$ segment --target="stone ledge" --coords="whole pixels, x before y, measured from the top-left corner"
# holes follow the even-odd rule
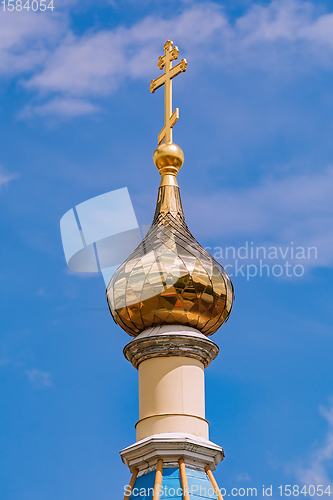
[[[211,470],[215,470],[215,466],[224,459],[224,453],[222,448],[214,443],[204,438],[190,434],[182,433],[167,433],[153,435],[131,445],[120,452],[123,463],[128,466],[132,472],[137,467],[142,474],[147,469],[156,467],[157,460],[162,459],[165,467],[173,466],[182,457],[187,465],[194,467],[204,468],[208,465]]]
[[[205,368],[209,365],[211,361],[217,357],[219,350],[218,346],[204,335],[194,328],[188,327],[183,327],[180,325],[164,325],[160,327],[151,328],[143,332],[123,348],[124,355],[137,369],[141,362],[154,357],[177,356],[181,356],[190,357],[198,360],[203,364]]]

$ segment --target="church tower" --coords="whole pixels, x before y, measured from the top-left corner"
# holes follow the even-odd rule
[[[209,424],[205,417],[204,370],[218,354],[219,348],[210,338],[229,317],[234,297],[233,286],[229,277],[221,265],[202,248],[192,235],[185,222],[176,175],[184,162],[184,152],[172,140],[172,129],[179,117],[179,109],[172,111],[172,79],[187,69],[186,59],[172,67],[172,61],[177,59],[179,51],[169,39],[164,46],[165,52],[158,60],[158,68],[165,71],[160,77],[151,81],[150,89],[152,93],[164,84],[165,90],[165,124],[158,137],[158,145],[152,156],[161,176],[154,219],[143,241],[116,271],[107,287],[107,299],[112,316],[116,323],[133,338],[124,348],[124,355],[138,371],[139,385],[139,420],[136,424],[136,442],[120,452],[123,462],[129,467],[132,477],[123,499],[160,500],[167,498],[190,500],[209,498],[222,499],[212,472],[223,457],[223,449],[209,440]]]

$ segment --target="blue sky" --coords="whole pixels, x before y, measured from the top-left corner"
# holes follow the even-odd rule
[[[215,471],[219,484],[229,488],[333,483],[332,295],[333,263],[333,7],[331,1],[236,1],[231,2],[81,1],[54,1],[54,12],[0,12],[0,186],[2,253],[0,280],[2,305],[0,352],[1,394],[1,499],[6,500],[105,500],[121,497],[129,475],[117,452],[135,440],[134,424],[138,418],[137,371],[123,358],[122,349],[130,338],[114,324],[108,311],[102,276],[73,273],[66,268],[58,224],[63,214],[76,205],[108,191],[128,187],[139,224],[149,224],[154,212],[159,176],[151,158],[163,122],[163,92],[149,93],[150,79],[158,77],[157,59],[167,38],[176,42],[189,67],[174,83],[174,107],[180,107],[180,119],[174,129],[174,141],[184,149],[185,163],[178,177],[188,226],[202,245],[215,249],[248,245],[280,248],[317,247],[317,258],[292,261],[305,267],[303,276],[232,277],[237,297],[230,319],[212,339],[220,345],[220,355],[206,371],[207,418],[210,422],[210,438],[224,447],[227,459]],[[282,256],[267,264],[285,264]]]

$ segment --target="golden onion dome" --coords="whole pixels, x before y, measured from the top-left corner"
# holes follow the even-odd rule
[[[233,284],[224,269],[194,238],[186,225],[176,176],[183,162],[184,156],[180,147],[172,143],[164,143],[157,147],[154,153],[154,161],[161,175],[161,180],[154,219],[150,228],[142,242],[118,269],[113,276],[107,288],[107,299],[112,316],[116,323],[130,335],[134,337],[149,328],[162,325],[178,325],[194,327],[207,336],[213,334],[229,318],[234,298]]]

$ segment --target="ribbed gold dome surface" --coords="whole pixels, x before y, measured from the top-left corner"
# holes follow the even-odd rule
[[[185,222],[176,175],[182,163],[180,148],[173,144],[168,147],[162,144],[154,155],[155,162],[161,173],[162,179],[158,194],[157,206],[153,222],[143,241],[114,274],[107,288],[107,298],[111,313],[116,323],[130,335],[135,336],[146,329],[161,325],[176,324],[194,327],[206,335],[211,335],[228,319],[234,298],[233,286],[229,277],[221,265],[201,247],[192,235]],[[179,148],[170,160],[170,146]],[[181,160],[177,166],[176,157]],[[168,159],[165,152],[168,148]]]

